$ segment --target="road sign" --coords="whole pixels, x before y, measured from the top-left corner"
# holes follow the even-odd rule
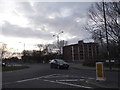
[[[96,62],[96,80],[101,80],[99,81],[103,80],[101,81],[105,80],[104,76],[103,67],[103,62]]]

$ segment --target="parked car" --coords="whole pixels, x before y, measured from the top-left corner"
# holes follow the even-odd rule
[[[50,66],[51,68],[64,69],[68,69],[69,68],[69,64],[63,60],[61,59],[54,59],[50,61]]]
[[[7,63],[3,62],[2,63],[3,68],[5,66],[7,66]]]

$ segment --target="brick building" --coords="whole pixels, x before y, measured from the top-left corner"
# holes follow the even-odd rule
[[[85,43],[82,41],[78,41],[78,44],[74,44],[66,46],[63,47],[63,56],[64,60],[69,61],[85,61],[83,60],[95,61],[98,57],[98,44],[96,43]]]

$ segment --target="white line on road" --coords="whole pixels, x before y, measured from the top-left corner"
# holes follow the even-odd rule
[[[79,85],[68,83],[56,81],[46,80],[44,78],[44,81],[55,83],[67,85],[76,87],[85,88],[93,88],[91,87],[90,87]]]
[[[72,82],[79,81],[85,81],[85,79],[66,79],[62,80],[55,80],[58,81],[74,81]]]
[[[48,75],[35,78],[22,80],[18,81],[15,82],[22,82],[34,80],[43,78],[47,78],[58,74],[50,74],[52,75]]]
[[[90,78],[87,79],[96,79],[94,78],[88,77]]]
[[[13,82],[3,83],[2,85],[10,84],[15,83],[25,82],[28,81],[35,80],[43,78],[47,78],[55,75],[61,75],[59,74],[50,74],[52,75],[47,75],[35,78],[27,79],[17,81]]]
[[[90,77],[83,77],[83,76],[80,78],[89,79],[94,79],[96,78]]]
[[[40,78],[31,78],[33,79],[28,79],[17,81],[15,81],[19,83],[22,82],[29,81],[38,79]]]
[[[78,79],[74,79],[62,80],[58,80],[54,81],[43,79],[43,81],[46,81],[54,83],[62,84],[72,86],[86,88],[93,88],[91,87],[90,87],[79,85],[69,83],[61,82],[59,81],[78,81]],[[50,74],[52,75],[47,75],[35,78],[28,79],[16,81],[14,82],[3,83],[2,85],[11,84],[15,83],[19,83],[33,80],[37,80],[43,78],[48,78],[52,76],[52,77],[56,76],[55,77],[59,75],[64,76],[61,74]],[[80,78],[79,80],[81,80]]]
[[[78,81],[78,79],[66,79],[64,80],[55,80],[58,81]]]

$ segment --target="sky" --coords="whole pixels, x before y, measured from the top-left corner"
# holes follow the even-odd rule
[[[51,44],[57,40],[55,36],[54,38],[53,35],[56,35],[62,31],[64,32],[60,34],[59,35],[59,39],[68,41],[68,44],[70,44],[76,43],[80,40],[85,40],[89,41],[91,38],[91,34],[83,28],[86,24],[88,20],[87,12],[93,2],[36,2],[32,1],[22,2],[11,1],[11,2],[4,1],[0,1],[0,39],[1,37],[0,42],[1,44],[3,42],[7,44],[10,49],[19,50],[23,50],[25,44],[25,48],[30,50],[37,48],[36,46],[35,48],[35,44]]]

